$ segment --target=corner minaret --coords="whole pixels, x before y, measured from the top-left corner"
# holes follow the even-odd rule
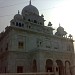
[[[18,15],[20,13],[18,9]]]

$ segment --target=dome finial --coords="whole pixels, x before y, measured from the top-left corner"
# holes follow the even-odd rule
[[[59,22],[59,26],[60,28],[60,24]]]
[[[20,13],[18,9],[18,15]]]
[[[31,4],[31,0],[30,1],[30,6]]]

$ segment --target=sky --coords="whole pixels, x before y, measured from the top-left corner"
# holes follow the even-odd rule
[[[75,30],[75,3],[74,5],[75,1],[73,0],[31,0],[33,6],[34,5],[39,11],[40,15],[42,14],[44,15],[44,19],[47,21],[45,23],[46,27],[49,21],[51,22],[54,29],[58,29],[56,28],[59,27],[59,23],[61,25],[68,34],[72,34],[74,38],[73,38],[75,41],[75,32],[74,34]],[[22,10],[22,9],[29,4],[29,0],[0,0],[0,32],[2,32],[5,28],[5,27],[10,25],[10,21],[13,19],[14,15],[18,13],[18,9],[20,11],[20,15]]]

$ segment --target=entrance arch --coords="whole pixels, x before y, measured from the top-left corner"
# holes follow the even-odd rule
[[[46,72],[53,72],[53,61],[51,59],[47,59],[46,62]]]
[[[61,60],[56,60],[57,65],[58,67],[59,75],[64,75],[64,68],[63,64]]]
[[[33,61],[33,72],[37,72],[37,63],[35,59]]]
[[[65,62],[65,72],[67,75],[71,75],[70,63],[68,60],[66,61]]]

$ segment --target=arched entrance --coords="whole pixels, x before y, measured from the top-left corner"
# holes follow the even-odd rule
[[[70,64],[70,62],[69,61],[65,61],[65,71],[66,75],[71,75]]]
[[[46,62],[46,72],[53,72],[53,61],[51,59],[47,59]]]
[[[57,65],[58,67],[59,75],[64,75],[64,68],[63,64],[61,60],[56,60]]]
[[[33,72],[37,72],[37,64],[35,58],[33,61]]]

